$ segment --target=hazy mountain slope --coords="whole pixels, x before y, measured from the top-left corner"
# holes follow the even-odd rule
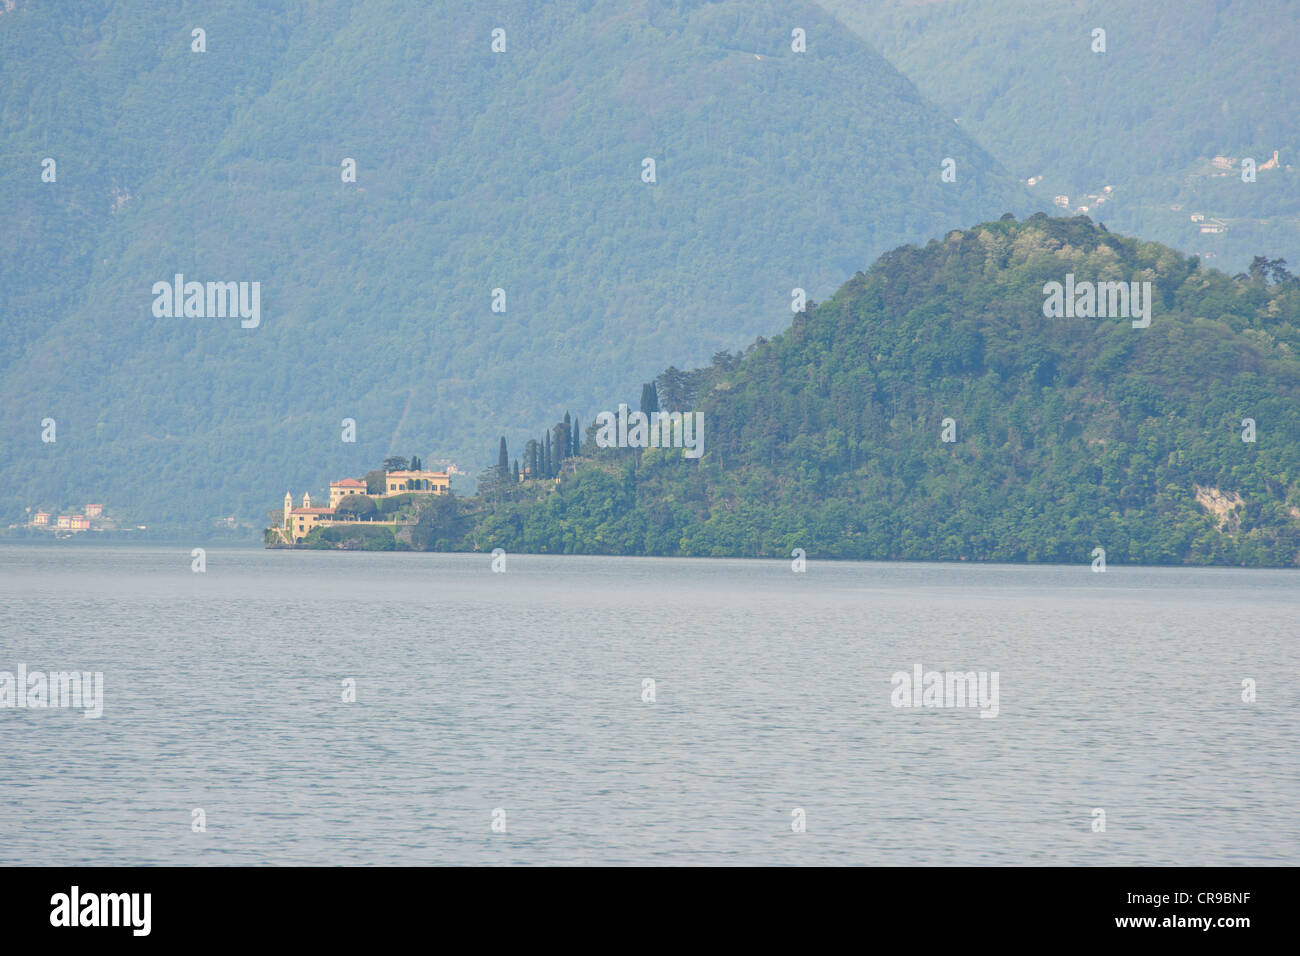
[[[1300,100],[1295,91],[1300,68],[1300,6],[1287,0],[1189,0],[1179,3],[1134,3],[1123,0],[880,0],[817,0],[878,49],[1021,179],[1044,177],[1033,189],[1045,208],[1055,194],[1070,196],[1070,210],[1083,205],[1111,227],[1174,245],[1233,272],[1241,269],[1258,253],[1300,261]],[[1210,162],[1217,155],[1266,163],[1277,150],[1283,168],[1258,172],[1256,183],[1242,183],[1239,169],[1216,169]],[[1191,215],[1226,219],[1226,232],[1205,234]],[[1105,29],[1106,52],[1093,53],[1093,29]],[[1098,207],[1094,198],[1107,184],[1115,187],[1109,201]]]
[[[739,362],[722,361],[703,373],[698,402],[705,421],[705,455],[694,463],[677,451],[585,448],[588,457],[560,482],[526,482],[511,500],[488,506],[462,546],[557,552],[783,556],[800,547],[811,557],[1087,562],[1098,546],[1112,563],[1300,564],[1300,281],[1234,280],[1166,247],[1106,232],[1087,221],[1036,216],[1023,223],[1000,221],[888,253],[780,336],[756,343]],[[1045,318],[1043,286],[1069,275],[1082,282],[1150,282],[1153,299],[1150,327],[1134,328],[1132,318]],[[637,402],[631,382],[607,403]],[[1243,441],[1245,418],[1254,422],[1254,441]]]
[[[0,17],[0,107],[4,136],[0,210],[6,224],[0,280],[4,330],[0,472],[17,506],[63,507],[94,499],[154,521],[184,523],[232,513],[255,523],[285,492],[369,468],[390,450],[477,467],[484,430],[521,439],[539,419],[592,405],[625,377],[698,361],[772,328],[796,285],[822,295],[884,248],[1027,204],[1027,194],[882,59],[812,4],[566,2],[491,9],[475,3],[315,2],[46,7],[22,1]],[[261,282],[262,326],[243,330],[236,319],[154,319],[150,287],[180,271],[190,280]],[[59,159],[58,184],[40,182],[40,159]],[[808,30],[808,53],[790,52],[792,27]],[[342,418],[357,419],[357,444],[339,442]],[[58,443],[41,444],[39,422],[57,419]],[[956,158],[959,182],[940,183],[939,163]],[[190,30],[207,29],[207,53],[190,53]],[[642,158],[656,158],[658,183],[641,182]],[[339,181],[344,157],[358,161],[357,183]],[[491,30],[507,29],[507,53],[491,53]],[[506,289],[506,313],[489,308],[496,287]]]

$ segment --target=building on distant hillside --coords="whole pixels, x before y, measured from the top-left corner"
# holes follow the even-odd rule
[[[1213,166],[1220,169],[1229,170],[1236,164],[1237,159],[1233,157],[1228,157],[1221,155],[1213,157],[1212,162]]]
[[[1262,164],[1258,167],[1258,171],[1273,169],[1278,167],[1279,163],[1279,152],[1274,149],[1272,159]]]
[[[1226,221],[1216,218],[1211,218],[1201,225],[1200,232],[1203,234],[1218,234],[1225,233],[1228,228]]]
[[[57,518],[56,525],[56,529],[70,529],[71,525],[71,516],[65,515],[61,515]]]
[[[103,510],[102,504],[87,504],[85,507],[85,515],[89,518],[98,518],[102,516]]]
[[[70,526],[70,530],[88,530],[90,526],[89,519],[84,515],[79,514],[71,517]]]
[[[450,478],[448,472],[422,471],[409,471],[400,471],[386,472],[385,477],[386,495],[411,493],[434,494],[447,494],[450,488]]]
[[[39,511],[33,516],[31,523],[35,526],[48,527],[51,515],[50,513]]]
[[[1204,222],[1204,214],[1190,214],[1190,221],[1193,223],[1199,223]]]
[[[1053,198],[1053,203],[1057,206],[1063,208],[1068,208],[1069,204],[1069,199],[1068,195],[1055,195]]]
[[[330,508],[336,508],[341,500],[347,496],[367,493],[367,486],[365,482],[354,478],[347,478],[330,483]]]

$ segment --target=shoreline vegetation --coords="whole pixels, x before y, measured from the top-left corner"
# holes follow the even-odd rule
[[[640,411],[698,412],[709,425],[708,453],[690,460],[677,448],[598,448],[595,423],[584,428],[568,415],[512,462],[501,438],[497,464],[481,473],[474,497],[441,495],[403,502],[400,522],[381,528],[358,523],[313,530],[296,547],[386,550],[790,559],[796,549],[818,559],[1076,564],[1101,547],[1115,564],[1297,567],[1300,553],[1300,284],[1280,261],[1258,257],[1249,272],[1230,277],[1166,247],[1113,234],[1086,217],[1013,219],[1000,220],[888,253],[822,304],[808,303],[786,332],[689,372],[670,368],[642,388]],[[1114,318],[1044,316],[1044,290],[1068,274],[1109,282],[1151,282],[1150,326]]]

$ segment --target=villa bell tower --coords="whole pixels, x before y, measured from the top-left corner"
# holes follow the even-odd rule
[[[291,495],[287,490],[284,500],[284,527],[289,527],[290,525],[292,508],[293,507]]]

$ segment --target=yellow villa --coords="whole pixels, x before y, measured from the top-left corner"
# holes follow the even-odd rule
[[[336,508],[341,500],[347,496],[359,494],[364,495],[367,491],[367,486],[365,482],[354,478],[347,478],[330,483],[330,499],[329,504],[330,508]]]
[[[385,481],[386,495],[410,493],[443,494],[448,492],[450,487],[449,473],[445,472],[404,470],[385,473]]]
[[[304,493],[301,506],[295,506],[291,493],[286,492],[283,504],[283,519],[280,528],[267,530],[276,532],[281,539],[288,543],[296,543],[309,535],[315,527],[357,522],[356,515],[346,511],[342,514],[337,510],[340,504],[351,496],[364,496],[374,499],[380,499],[409,494],[426,495],[450,494],[450,474],[446,472],[415,470],[385,472],[383,494],[368,495],[366,481],[350,477],[329,483],[329,507],[313,507],[309,493]],[[396,526],[401,523],[395,519],[388,521],[376,521],[372,519],[362,519],[368,523]]]
[[[284,503],[284,527],[295,541],[305,537],[319,524],[333,522],[336,513],[333,508],[312,508],[309,493],[304,493],[302,506],[295,508],[290,494],[286,492]]]

